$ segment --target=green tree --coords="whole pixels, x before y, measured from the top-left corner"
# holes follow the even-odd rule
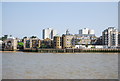
[[[43,42],[43,45],[42,43],[40,48],[47,48],[47,44],[46,46]]]
[[[1,38],[2,40],[3,41],[7,39],[8,37],[8,35],[3,35],[5,36]]]
[[[26,36],[22,38],[24,39],[28,37],[26,37]]]
[[[87,47],[88,47],[88,44],[84,45]]]
[[[23,49],[24,43],[22,42],[18,42],[18,49]]]
[[[20,46],[24,46],[24,43],[23,42],[19,42],[18,45]]]
[[[31,36],[31,38],[37,38],[37,36]]]

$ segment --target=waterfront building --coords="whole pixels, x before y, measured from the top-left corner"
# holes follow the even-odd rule
[[[120,31],[118,34],[118,45],[120,48]]]
[[[4,41],[0,40],[0,52],[2,49],[2,42]]]
[[[89,45],[86,47],[86,45],[75,45],[75,48],[93,48],[93,49],[96,48],[106,48],[102,45]]]
[[[73,43],[72,45],[74,35],[67,35],[63,34],[62,37],[62,46],[63,50],[65,48],[73,48]]]
[[[53,48],[53,40],[52,40],[48,38],[47,38],[43,40],[41,40],[41,44],[40,48]]]
[[[94,30],[93,29],[89,29],[88,34],[95,34]]]
[[[94,31],[94,30],[86,28],[81,29],[79,30],[79,34],[95,34]]]
[[[86,28],[79,30],[79,34],[71,35],[67,29],[66,34],[63,34],[62,37],[62,44],[63,42],[62,47],[65,48],[75,48],[77,44],[78,45],[86,45],[84,46],[91,45],[95,45],[96,43],[97,38],[94,33],[94,30],[91,30],[87,28]]]
[[[17,50],[17,45],[18,39],[13,37],[9,37],[3,41],[2,45],[2,49],[5,50],[12,50],[10,51],[14,50]]]
[[[92,45],[96,44],[97,37],[95,35],[94,30],[86,28],[81,29],[79,30],[79,34],[75,34],[73,40],[73,45],[76,49],[77,46],[77,49],[79,45],[81,48],[81,46],[85,47],[83,46],[88,47],[88,45]]]
[[[36,38],[24,38],[24,50],[28,50],[36,48],[39,48],[41,43],[40,39]]]
[[[68,29],[67,31],[66,29],[66,34],[63,34],[62,37],[62,46],[63,50],[65,48],[73,48],[73,44],[71,43],[73,43],[73,39],[74,35],[70,34]]]
[[[73,46],[80,45],[86,45],[86,47],[89,45],[95,45],[96,43],[96,41],[97,37],[93,34],[75,34],[74,38],[73,39],[73,43],[74,41]]]
[[[46,28],[48,29],[43,29],[43,39],[50,38],[48,39],[53,39],[53,37],[57,34],[56,30],[55,30],[51,28]]]
[[[56,49],[61,49],[62,47],[62,37],[58,36],[54,36],[53,43],[53,47]]]
[[[98,37],[95,44],[98,45],[102,45],[102,36]]]
[[[104,30],[102,33],[102,41],[103,45],[107,45],[109,47],[116,46],[114,47],[118,46],[118,30],[114,27],[109,27],[109,28]]]

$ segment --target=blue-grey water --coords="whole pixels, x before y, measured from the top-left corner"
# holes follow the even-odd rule
[[[118,77],[118,54],[112,54],[94,53],[88,53],[70,54],[64,54],[46,53],[32,53],[14,52],[5,52],[3,53],[2,54],[2,78],[5,79],[117,79]]]

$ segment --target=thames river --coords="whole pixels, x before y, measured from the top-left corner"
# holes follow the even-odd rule
[[[106,54],[100,53],[82,53],[68,54],[44,53],[36,53],[12,52],[3,52],[2,55],[2,78],[5,79],[117,79],[118,77],[118,54],[110,54],[104,53]]]

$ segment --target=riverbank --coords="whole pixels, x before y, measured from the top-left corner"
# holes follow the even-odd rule
[[[32,54],[30,53],[41,54],[84,54],[82,53],[87,54],[102,54],[100,53],[105,54],[120,54],[120,53],[112,52],[85,52],[73,53],[47,53],[35,52],[29,52],[17,51],[0,51],[1,55],[3,53],[25,53]]]
[[[108,53],[120,53],[120,49],[25,49],[27,50],[23,50],[19,51],[21,50],[8,51],[4,50],[6,51],[0,51],[1,52],[32,52],[45,53],[101,53],[99,52]]]
[[[96,49],[92,48],[94,49],[32,49],[22,50],[25,52],[33,52],[46,53],[75,53],[88,52],[113,52],[117,53],[120,52],[120,49]]]

